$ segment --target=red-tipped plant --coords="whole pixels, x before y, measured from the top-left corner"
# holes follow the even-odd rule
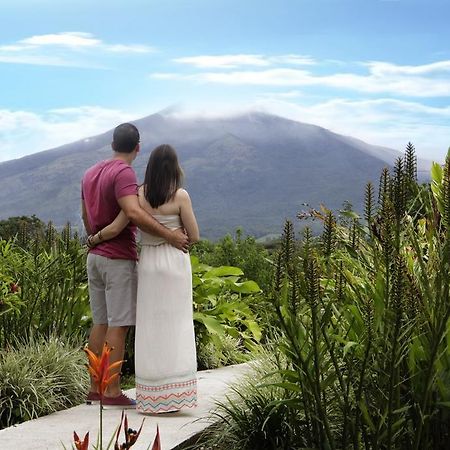
[[[152,448],[152,450],[161,450],[160,435],[159,431],[159,427],[157,424],[157,432]]]
[[[87,355],[89,360],[88,369],[94,381],[97,385],[97,389],[100,396],[100,414],[99,437],[98,441],[99,443],[99,449],[102,449],[102,425],[103,403],[104,394],[108,386],[120,376],[119,371],[111,375],[111,371],[121,366],[123,360],[110,364],[110,353],[114,349],[105,343],[101,354],[99,357],[87,347],[83,348]]]
[[[110,384],[119,377],[120,373],[118,372],[111,375],[110,372],[115,369],[121,366],[123,360],[110,364],[110,353],[114,349],[105,343],[100,357],[90,350],[89,348],[85,347],[84,350],[87,354],[89,360],[88,369],[95,382],[96,382],[101,399],[103,399],[104,393],[108,385]]]
[[[143,424],[145,419],[143,419],[140,427],[138,431],[129,428],[127,415],[122,411],[121,421],[119,427],[117,431],[115,445],[113,450],[125,450],[131,448],[136,442],[142,430]],[[124,426],[125,442],[119,446],[118,441],[122,425]]]
[[[89,440],[89,432],[87,432],[82,442],[79,437],[75,431],[74,432],[74,442],[76,449],[77,450],[88,450]]]

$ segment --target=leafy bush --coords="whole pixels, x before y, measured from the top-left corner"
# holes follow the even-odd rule
[[[14,298],[10,296],[3,297],[0,307],[0,348],[6,346],[10,340],[18,336],[25,338],[32,335],[50,335],[54,333],[70,335],[85,332],[90,324],[90,315],[85,264],[86,256],[77,236],[71,236],[70,225],[59,234],[50,223],[46,230],[45,241],[38,237],[25,238],[17,236],[16,241],[0,241],[2,260],[0,267],[0,279],[2,291],[15,285],[16,289]]]
[[[252,297],[260,292],[259,286],[253,281],[239,281],[243,274],[242,270],[236,267],[225,266],[213,267],[200,263],[196,256],[191,256],[193,280],[194,323],[197,343],[200,347],[214,345],[218,354],[218,359],[227,359],[223,353],[225,340],[223,338],[228,335],[240,341],[247,350],[251,350],[261,337],[261,330],[257,322],[257,318],[251,307]],[[203,354],[201,349],[198,354]]]
[[[197,360],[199,369],[213,369],[224,366],[242,363],[249,360],[250,355],[243,345],[240,340],[229,335],[219,335],[220,345],[218,348],[212,341],[209,341],[205,344],[200,344],[197,339]]]
[[[19,240],[24,241],[23,237],[31,237],[35,238],[44,236],[45,226],[41,220],[34,215],[30,216],[21,216],[11,217],[5,220],[0,220],[0,239],[7,240],[18,238]]]
[[[241,268],[247,279],[256,281],[263,291],[266,291],[270,286],[273,270],[273,265],[270,259],[269,252],[251,236],[243,236],[242,229],[237,229],[234,237],[227,235],[215,243],[207,241],[201,241],[194,246],[192,250],[192,254],[198,257],[202,262],[211,266],[232,266]]]
[[[64,341],[56,337],[51,337],[47,339],[31,339],[29,343],[15,343],[15,347],[0,350],[0,428],[6,427],[81,403],[84,399],[88,386],[88,376],[85,366],[85,356],[76,342]]]
[[[312,211],[311,215],[323,222],[323,235],[314,239],[307,228],[301,245],[294,239],[293,226],[287,221],[280,253],[277,257],[277,267],[272,299],[277,312],[278,349],[283,356],[277,362],[279,379],[267,381],[278,390],[278,398],[263,398],[267,383],[246,394],[240,391],[241,401],[231,402],[217,424],[216,436],[226,434],[231,443],[247,427],[247,435],[253,435],[265,425],[265,433],[272,438],[268,448],[354,449],[442,450],[447,448],[450,435],[450,183],[450,154],[443,169],[433,165],[432,186],[416,184],[415,157],[409,145],[405,158],[397,161],[392,175],[387,169],[382,173],[377,204],[371,183],[366,190],[365,223],[349,209],[343,213],[347,220],[337,221],[331,210]],[[279,427],[278,415],[286,406],[296,418],[289,432]],[[236,447],[248,450],[255,448],[242,439]]]

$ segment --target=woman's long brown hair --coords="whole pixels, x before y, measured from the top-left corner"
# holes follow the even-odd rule
[[[179,164],[177,154],[174,148],[166,143],[155,148],[151,153],[146,170],[144,182],[144,196],[152,208],[157,208],[170,200],[181,186],[183,179],[183,172]]]

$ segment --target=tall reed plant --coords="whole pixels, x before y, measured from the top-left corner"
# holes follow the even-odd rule
[[[450,435],[450,302],[449,291],[450,269],[450,156],[442,169],[434,168],[432,187],[418,184],[415,178],[414,154],[409,150],[404,159],[398,159],[392,174],[383,170],[380,184],[378,204],[374,203],[373,187],[367,186],[366,193],[365,223],[352,211],[345,212],[347,220],[343,226],[330,211],[312,212],[315,217],[323,221],[325,229],[320,240],[314,241],[308,232],[301,245],[302,250],[297,257],[293,250],[297,245],[290,222],[285,227],[282,250],[279,255],[273,300],[277,306],[279,325],[284,335],[280,348],[290,362],[290,368],[281,372],[284,378],[280,386],[297,393],[295,406],[306,425],[305,433],[307,447],[322,449],[445,449]]]
[[[391,173],[387,168],[381,174],[377,198],[374,186],[370,183],[366,186],[364,218],[347,207],[339,216],[324,208],[300,214],[301,219],[307,216],[323,222],[323,235],[314,237],[307,226],[301,240],[295,239],[292,223],[286,222],[280,250],[276,258],[276,271],[271,301],[275,306],[277,318],[273,324],[277,346],[277,379],[273,373],[259,379],[250,390],[242,391],[222,408],[215,432],[221,443],[235,442],[237,429],[241,436],[239,449],[248,450],[255,448],[243,436],[254,436],[257,430],[268,437],[272,449],[365,450],[443,450],[448,448],[450,434],[450,153],[444,166],[433,164],[431,184],[419,185],[416,176],[416,162],[413,145],[408,145],[405,157],[398,159]],[[289,420],[290,432],[286,433],[278,427],[280,410],[296,420]],[[263,395],[270,386],[278,389],[278,398]]]

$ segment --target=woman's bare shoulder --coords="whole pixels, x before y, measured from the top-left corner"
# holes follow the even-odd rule
[[[186,200],[190,198],[188,193],[185,189],[181,188],[179,188],[176,192],[174,198],[177,200],[182,200],[180,201]]]

